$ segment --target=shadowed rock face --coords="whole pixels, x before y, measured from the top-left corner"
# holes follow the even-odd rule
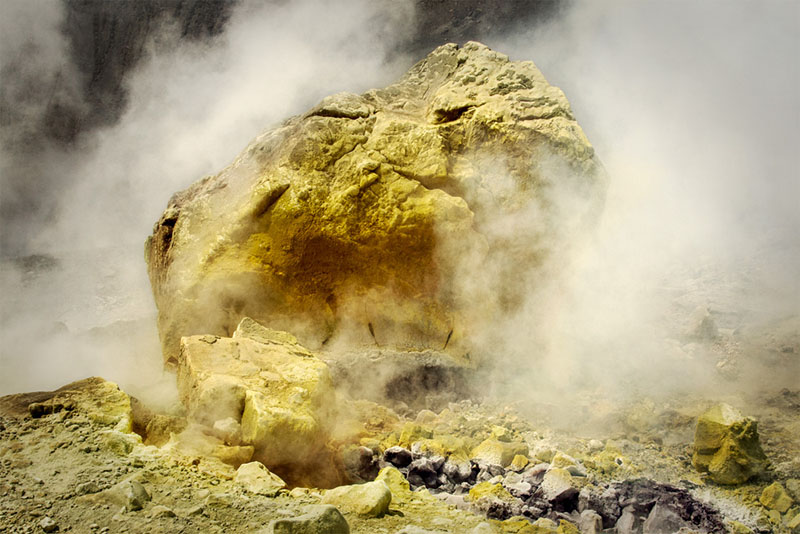
[[[245,315],[273,328],[293,332],[305,346],[375,346],[405,350],[441,350],[464,362],[470,349],[465,333],[475,334],[485,316],[501,317],[520,305],[520,288],[529,287],[549,260],[569,245],[571,236],[600,210],[605,182],[601,167],[560,89],[550,86],[532,62],[514,62],[476,42],[460,48],[452,44],[439,47],[394,85],[360,95],[340,94],[325,98],[317,107],[258,137],[228,168],[175,195],[146,243],[146,256],[159,314],[159,327],[166,361],[175,360],[181,336],[200,334],[229,335]]]

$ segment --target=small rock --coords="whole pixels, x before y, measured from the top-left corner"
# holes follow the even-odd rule
[[[75,491],[77,495],[82,495],[98,493],[100,489],[99,485],[93,481],[82,483],[77,486]]]
[[[270,471],[264,465],[259,462],[251,462],[240,465],[234,477],[234,481],[241,485],[248,491],[252,493],[273,497],[282,489],[286,487],[286,483],[281,478]]]
[[[161,505],[155,505],[151,510],[148,516],[152,518],[167,517],[177,517],[173,510],[165,506]]]
[[[460,462],[449,460],[445,462],[442,468],[443,474],[456,485],[469,480],[472,475],[472,464],[468,461],[462,461]]]
[[[518,454],[519,455],[515,455],[509,467],[512,470],[516,472],[521,472],[529,465],[530,461],[527,456]]]
[[[579,493],[579,489],[573,479],[569,472],[561,468],[551,468],[545,475],[539,487],[538,493],[546,500],[552,504],[562,504],[574,499],[577,506],[577,497]]]
[[[775,510],[781,513],[787,512],[794,502],[780,483],[774,481],[774,483],[766,487],[763,491],[759,499],[762,505],[771,510]]]
[[[635,534],[641,531],[639,527],[641,522],[635,514],[631,506],[625,508],[616,523],[615,527],[617,534]]]
[[[59,527],[55,521],[51,518],[49,516],[45,516],[44,518],[40,520],[39,525],[44,532],[48,533],[58,531]]]
[[[337,487],[326,492],[322,500],[322,504],[331,504],[346,512],[352,512],[364,517],[381,517],[387,512],[392,499],[392,494],[387,484],[380,480],[368,483]]]
[[[138,482],[134,480],[124,480],[102,493],[97,495],[105,498],[113,503],[121,506],[130,511],[134,511],[141,510],[144,506],[151,498],[145,488]]]
[[[229,417],[215,421],[213,425],[213,433],[228,445],[235,446],[240,444],[241,440],[241,425],[232,417]]]
[[[384,459],[396,467],[407,467],[412,461],[412,454],[409,450],[399,446],[394,446],[387,449],[384,453]]]
[[[204,506],[202,505],[197,505],[187,510],[186,514],[187,516],[191,516],[202,515],[204,511]]]
[[[644,522],[643,528],[643,532],[650,534],[667,534],[676,533],[684,527],[691,528],[691,524],[685,521],[672,509],[659,503],[657,503],[652,509]]]
[[[427,458],[421,458],[413,461],[409,466],[408,471],[408,480],[411,485],[415,486],[438,487],[439,483],[437,470],[435,468],[435,463]]]
[[[488,464],[496,464],[504,467],[509,466],[516,455],[527,455],[529,451],[527,446],[521,443],[503,442],[491,438],[484,441],[473,450],[471,456],[476,461]]]
[[[580,514],[578,525],[582,534],[600,534],[603,530],[603,521],[601,516],[593,510],[583,510]]]
[[[590,453],[593,453],[601,451],[604,447],[604,445],[602,441],[595,439],[593,439],[588,442],[587,447]]]
[[[787,524],[789,531],[793,534],[800,533],[800,513],[791,519]]]
[[[264,534],[350,534],[350,529],[346,520],[335,506],[325,504],[310,506],[305,509],[305,514],[295,517],[271,521]]]

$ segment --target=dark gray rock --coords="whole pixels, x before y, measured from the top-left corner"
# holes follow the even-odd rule
[[[410,466],[409,465],[412,461],[412,454],[409,450],[399,446],[394,446],[387,449],[384,453],[384,460],[398,468]]]
[[[643,525],[643,534],[672,534],[678,531],[683,527],[692,528],[693,524],[685,522],[676,511],[666,505],[656,504],[651,511]]]
[[[431,488],[439,487],[439,477],[434,462],[427,458],[420,458],[413,461],[409,466],[407,479],[412,486],[423,486]]]

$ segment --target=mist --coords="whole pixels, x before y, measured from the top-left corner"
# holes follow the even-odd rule
[[[707,308],[719,327],[734,333],[753,325],[795,316],[800,312],[800,168],[794,153],[800,141],[800,69],[795,59],[800,46],[800,9],[795,2],[579,2],[553,23],[531,31],[487,37],[486,43],[518,60],[532,58],[551,82],[565,90],[580,124],[594,145],[610,176],[604,214],[590,240],[568,260],[556,291],[540,295],[533,312],[520,312],[509,335],[517,366],[527,367],[522,390],[540,389],[539,397],[569,405],[583,391],[610,397],[704,392],[730,395],[769,383],[774,388],[792,386],[793,371],[778,366],[737,381],[722,380],[715,368],[719,354],[686,338],[685,331],[697,308]],[[546,333],[537,330],[538,351],[525,353],[519,330],[536,331],[543,306],[550,314]]]
[[[765,2],[572,2],[550,24],[499,34],[479,27],[474,37],[515,60],[533,60],[551,83],[562,89],[607,170],[610,184],[603,214],[595,229],[558,264],[556,281],[529,288],[525,304],[500,332],[498,388],[517,382],[513,395],[556,399],[568,405],[580,391],[601,391],[608,395],[669,392],[721,386],[713,368],[680,334],[696,307],[708,307],[721,328],[735,330],[751,323],[798,314],[800,299],[800,181],[794,152],[800,143],[800,69],[795,58],[800,45],[798,4],[776,0]],[[70,187],[37,190],[50,209],[48,221],[32,234],[28,228],[3,227],[3,232],[25,234],[24,250],[54,257],[58,265],[33,268],[27,263],[4,261],[0,393],[51,388],[88,375],[101,375],[140,395],[164,380],[151,295],[141,245],[173,193],[225,167],[255,135],[338,91],[359,92],[391,83],[419,58],[396,52],[413,31],[416,16],[411,2],[356,0],[338,5],[309,1],[270,5],[237,5],[223,34],[196,42],[182,42],[168,22],[148,43],[149,54],[126,79],[130,102],[118,124],[93,131],[68,148],[41,146],[20,153],[18,129],[3,128],[3,197],[26,187],[24,172],[8,170],[27,158],[28,171],[68,180]],[[16,59],[24,37],[41,44],[39,59],[24,75],[4,76],[4,92],[57,73],[70,80],[58,34],[59,3],[19,3],[11,14],[26,31],[4,33],[3,67]],[[15,126],[41,112],[34,106]],[[66,84],[69,100],[82,105]],[[497,231],[512,231],[520,219]]]

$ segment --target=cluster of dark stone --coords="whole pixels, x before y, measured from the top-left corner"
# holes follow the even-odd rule
[[[379,467],[390,465],[396,467],[407,479],[413,491],[424,487],[450,504],[467,507],[483,513],[490,518],[503,520],[514,516],[524,516],[532,521],[543,517],[556,521],[565,519],[579,525],[589,522],[596,525],[594,532],[614,532],[618,534],[635,534],[644,530],[654,532],[676,532],[683,527],[696,531],[713,533],[727,531],[722,518],[714,508],[694,498],[687,490],[646,479],[636,479],[606,484],[596,484],[580,490],[574,487],[547,493],[541,486],[548,464],[533,465],[519,473],[506,469],[499,465],[486,464],[472,460],[468,463],[453,463],[441,456],[424,454],[396,446],[387,449],[379,463]],[[503,486],[516,499],[513,503],[502,499],[483,499],[476,503],[467,504],[463,498],[475,484],[501,477]]]

